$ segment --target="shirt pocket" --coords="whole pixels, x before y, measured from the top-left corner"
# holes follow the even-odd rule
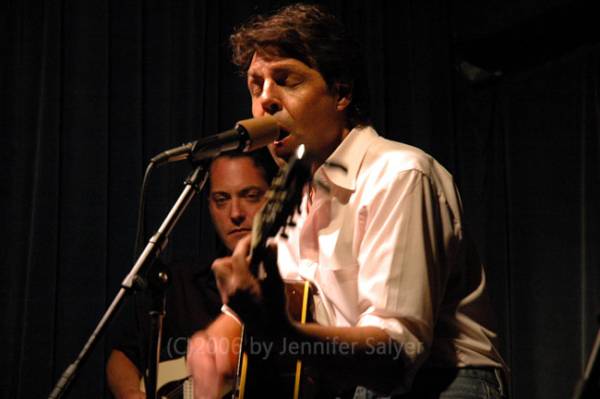
[[[358,264],[350,264],[343,267],[333,267],[335,268],[321,267],[319,275],[320,284],[328,301],[332,304],[336,314],[336,325],[354,325],[357,321],[359,315],[358,298]]]

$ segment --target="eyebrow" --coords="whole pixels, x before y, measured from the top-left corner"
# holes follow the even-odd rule
[[[266,190],[258,186],[248,186],[243,188],[238,192],[241,193],[246,193],[250,191],[255,190],[262,192],[266,192]]]
[[[273,74],[284,72],[299,72],[299,67],[292,62],[294,61],[282,61],[276,64],[270,68]],[[258,73],[251,69],[247,70],[247,78],[257,78],[262,77]]]
[[[233,194],[245,193],[251,190],[256,190],[264,192],[268,191],[267,190],[259,186],[253,185],[249,185],[251,186],[246,186],[242,188]],[[213,195],[218,195],[222,194],[231,195],[230,192],[221,190],[216,190],[218,191],[211,191],[210,193],[211,197]]]

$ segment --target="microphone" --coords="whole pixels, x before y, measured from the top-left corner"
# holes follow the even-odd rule
[[[151,158],[150,162],[157,165],[189,159],[193,161],[200,161],[218,156],[222,152],[234,150],[239,150],[244,152],[248,152],[267,145],[275,140],[279,138],[279,127],[274,117],[270,115],[244,120],[237,122],[234,128],[229,130],[169,149]]]

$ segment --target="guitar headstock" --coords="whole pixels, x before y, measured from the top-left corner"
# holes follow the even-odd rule
[[[256,265],[262,260],[267,240],[277,235],[281,229],[293,224],[293,217],[301,202],[304,187],[310,180],[310,171],[304,160],[304,145],[300,145],[286,164],[282,166],[273,180],[270,188],[266,195],[266,202],[261,211],[256,214],[253,221],[252,238],[252,272],[257,274]]]

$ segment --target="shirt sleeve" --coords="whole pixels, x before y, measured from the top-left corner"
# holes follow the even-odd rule
[[[448,267],[457,243],[457,231],[460,227],[446,201],[444,194],[438,191],[428,176],[417,170],[407,170],[393,176],[390,182],[379,182],[368,201],[362,203],[359,215],[362,235],[358,258],[359,267],[358,290],[360,309],[359,326],[377,326],[387,332],[402,347],[402,357],[407,367],[407,376],[409,380],[428,354],[433,338],[434,323],[449,272]]]

